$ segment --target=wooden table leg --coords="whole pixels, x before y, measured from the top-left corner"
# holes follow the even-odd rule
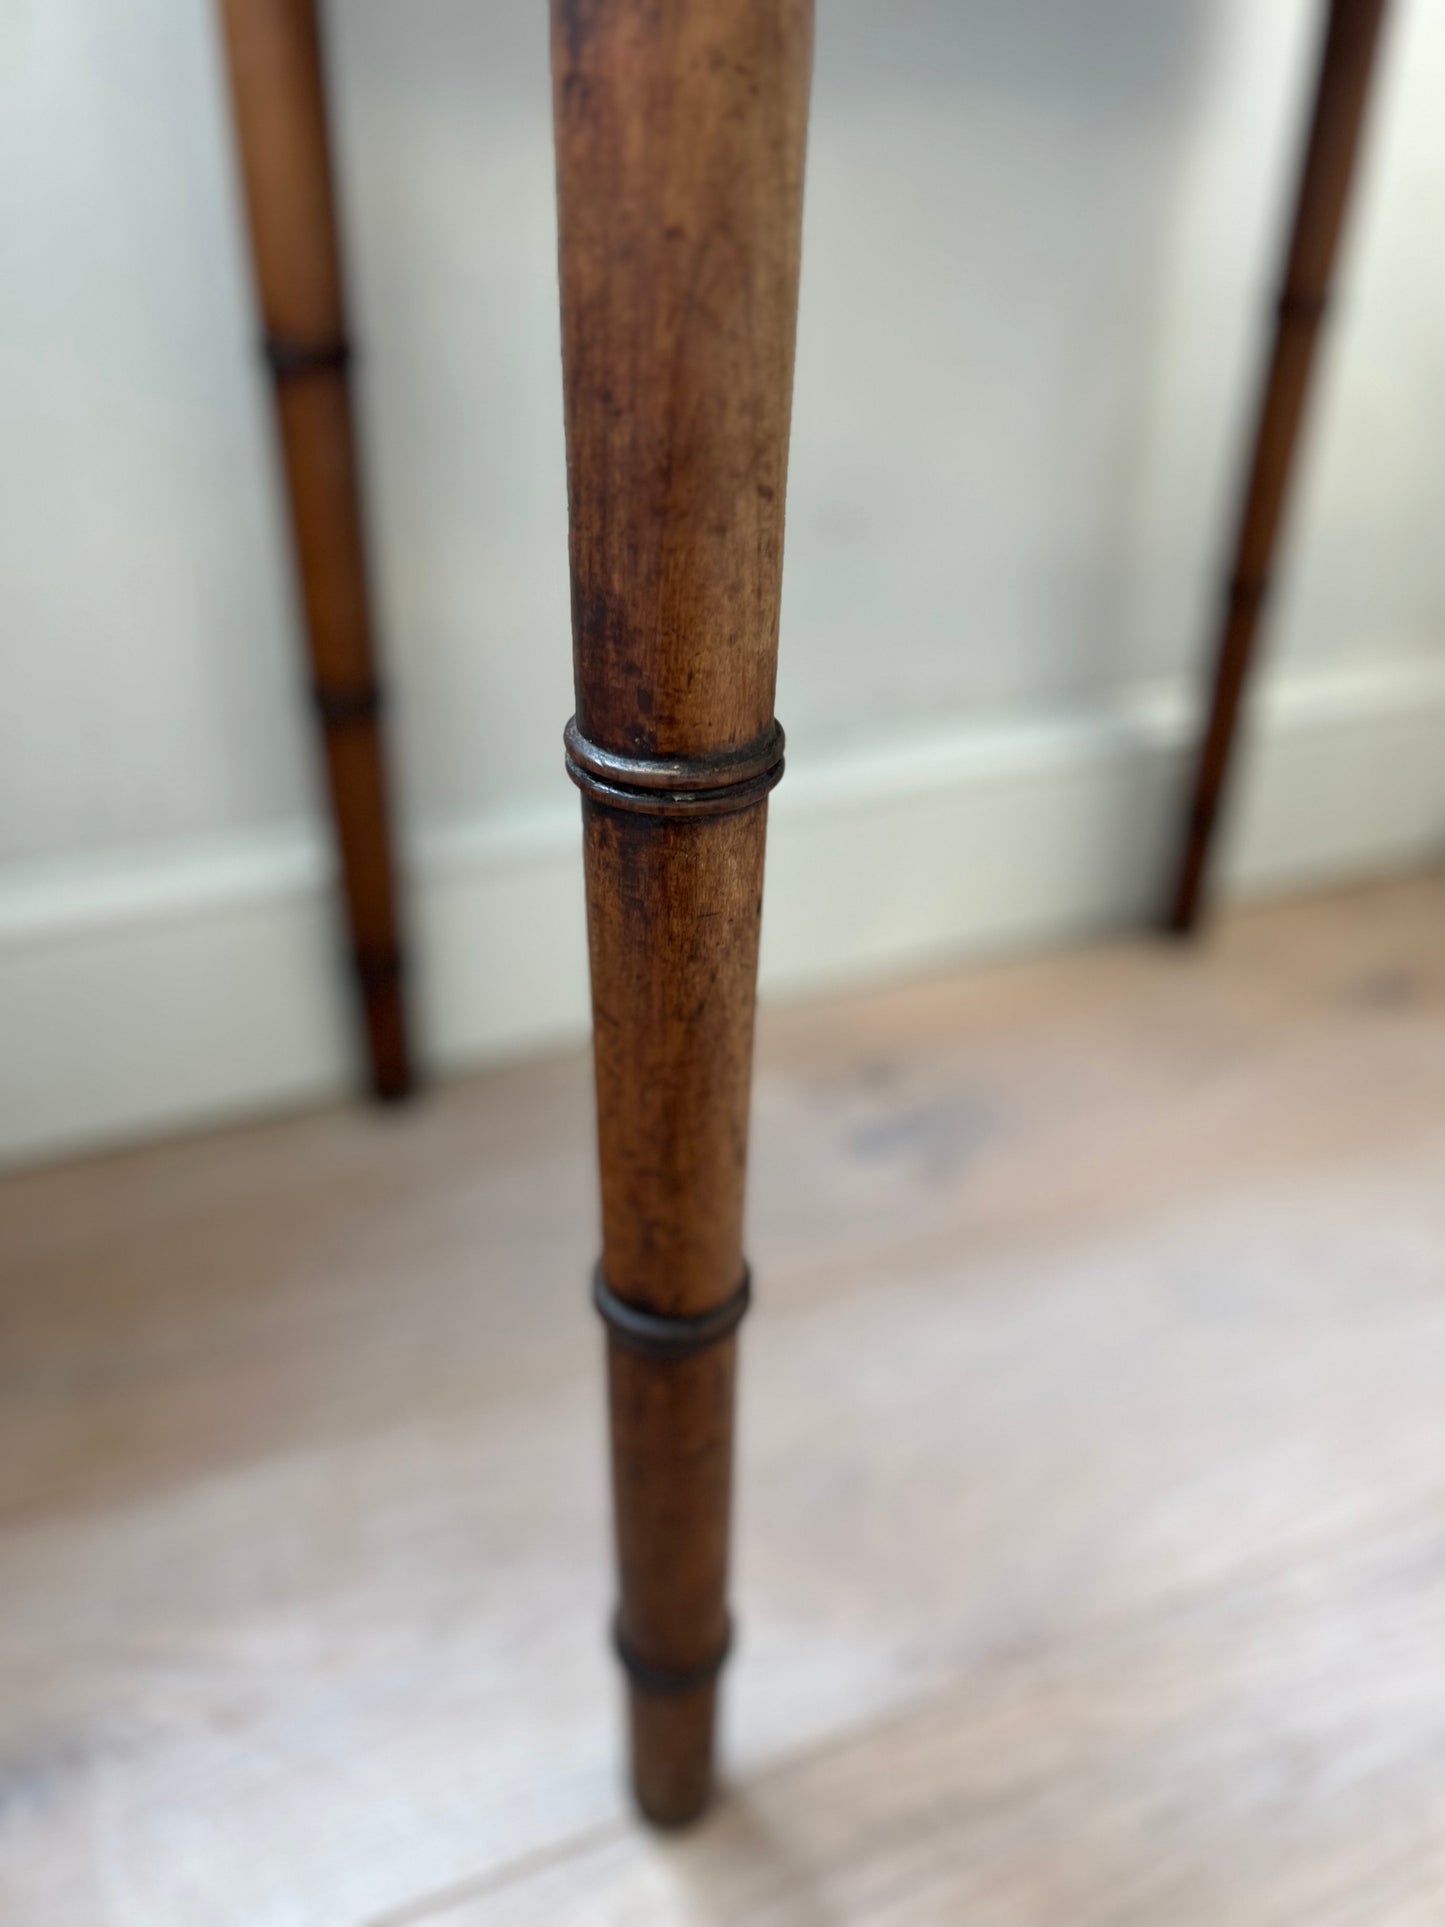
[[[1320,323],[1326,306],[1338,239],[1350,190],[1385,0],[1330,0],[1309,134],[1300,175],[1294,220],[1278,304],[1274,346],[1258,414],[1251,467],[1228,579],[1214,673],[1211,709],[1193,777],[1184,844],[1167,922],[1174,933],[1191,934],[1201,914],[1212,842],[1229,772],[1239,710],[1254,655],[1258,627],[1308,393]]]
[[[742,1218],[767,793],[782,774],[783,739],[773,713],[811,36],[811,0],[553,0],[552,20],[576,706],[566,739],[568,771],[582,791],[604,1233],[594,1295],[607,1327],[619,1599],[615,1644],[629,1680],[634,1787],[643,1812],[661,1824],[691,1819],[709,1797],[717,1675],[730,1644],[726,1586],[736,1329],[748,1301]]]
[[[316,0],[221,0],[234,118],[267,360],[272,377],[310,655],[310,676],[324,744],[330,799],[374,1091],[380,1098],[399,1098],[411,1088],[411,1070],[401,980],[402,958],[380,721],[380,707],[359,502],[358,467],[348,381],[349,358]]]

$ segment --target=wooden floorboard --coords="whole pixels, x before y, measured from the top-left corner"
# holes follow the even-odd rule
[[[467,1081],[401,1119],[343,1110],[13,1177],[0,1185],[0,1920],[22,1927],[365,1927],[506,1922],[1419,1921],[1445,1919],[1445,1667],[1445,886],[1421,880],[1249,913],[1198,954],[1140,941],[766,1013],[760,1036],[751,1238],[760,1297],[744,1346],[737,1596],[743,1635],[728,1686],[728,1800],[697,1834],[662,1843],[635,1828],[618,1781],[616,1688],[600,1635],[608,1594],[599,1348],[584,1296],[594,1225],[586,1063],[576,1056]]]
[[[1275,1561],[1191,1602],[1105,1622],[1074,1638],[987,1664],[850,1736],[756,1774],[691,1835],[661,1843],[619,1826],[537,1867],[517,1869],[410,1916],[444,1927],[575,1927],[602,1917],[653,1927],[681,1920],[908,1923],[1346,1921],[1441,1918],[1445,1908],[1445,1673],[1438,1650],[1445,1617],[1445,1542],[1439,1499],[1415,1517],[1347,1542]]]

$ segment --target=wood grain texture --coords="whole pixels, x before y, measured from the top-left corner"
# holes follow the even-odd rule
[[[312,685],[318,709],[329,796],[373,1089],[382,1099],[406,1096],[413,1079],[401,979],[402,954],[380,712],[380,693],[361,516],[359,465],[347,367],[349,344],[327,122],[324,68],[316,0],[220,0],[234,120],[258,303],[271,356],[274,395]]]
[[[752,742],[773,720],[812,19],[811,0],[693,0],[663,9],[640,0],[554,0],[552,31],[574,648],[579,722],[587,738],[618,751],[704,756]]]
[[[695,0],[663,9],[642,0],[554,0],[552,31],[576,713],[568,765],[582,789],[606,1287],[627,1307],[674,1319],[713,1312],[743,1286],[742,1220],[768,776],[773,717],[811,31],[810,0]],[[708,1799],[719,1667],[729,1642],[726,1594],[736,1338],[682,1360],[637,1354],[611,1327],[608,1366],[619,1579],[618,1650],[628,1669],[634,1782],[641,1810],[661,1823],[689,1820]],[[764,781],[744,788],[736,754],[756,747]],[[714,804],[745,799],[745,807],[699,814],[695,797],[706,789]],[[659,789],[657,762],[676,763],[675,790]]]
[[[761,807],[703,823],[670,823],[588,805],[584,825],[605,1274],[621,1296],[665,1313],[697,1314],[729,1296],[742,1269],[742,1220],[753,1043],[753,1008],[761,918],[766,809]]]
[[[744,1607],[724,1729],[724,1799],[696,1834],[660,1841],[634,1824],[614,1759],[617,1687],[598,1621],[610,1587],[595,1328],[581,1283],[596,1233],[587,1063],[574,1055],[453,1086],[408,1121],[341,1109],[0,1182],[0,1918],[19,1927],[492,1927],[493,1922],[938,1922],[1422,1923],[1439,1918],[1445,1743],[1440,1693],[1445,1235],[1445,886],[1434,880],[1227,917],[1207,953],[1126,944],[762,1013],[749,1230],[761,1285],[741,1411],[737,1556]]]
[[[1278,298],[1274,341],[1258,408],[1250,464],[1225,586],[1220,630],[1216,644],[1209,713],[1192,777],[1184,835],[1167,918],[1170,931],[1188,936],[1202,913],[1215,827],[1223,805],[1240,711],[1252,667],[1275,551],[1309,395],[1321,322],[1325,313],[1369,95],[1386,0],[1328,0],[1312,113]]]

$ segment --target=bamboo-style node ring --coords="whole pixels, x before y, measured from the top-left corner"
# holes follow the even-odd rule
[[[344,337],[328,341],[309,342],[268,332],[262,340],[262,354],[274,379],[279,382],[346,370],[352,358],[351,342]]]
[[[723,1303],[706,1312],[692,1315],[662,1314],[643,1309],[618,1297],[608,1284],[599,1263],[594,1272],[593,1295],[595,1307],[617,1341],[627,1349],[652,1359],[671,1360],[685,1358],[725,1340],[736,1330],[749,1307],[751,1291],[750,1271],[745,1267],[739,1287]]]
[[[703,757],[643,757],[626,755],[603,748],[582,735],[574,715],[564,730],[567,773],[584,795],[612,808],[664,816],[721,815],[753,807],[773,789],[783,776],[785,737],[781,725],[774,721],[761,737],[741,748]]]
[[[327,727],[353,725],[375,721],[384,703],[384,691],[379,683],[371,682],[350,687],[340,686],[333,687],[313,686],[312,698],[320,718]]]
[[[1311,291],[1286,289],[1279,297],[1276,305],[1278,318],[1282,323],[1314,325],[1322,319],[1329,305],[1329,295],[1327,290]]]
[[[676,1670],[658,1667],[642,1659],[628,1644],[623,1633],[619,1614],[613,1621],[613,1646],[619,1660],[631,1680],[644,1691],[661,1696],[680,1696],[713,1685],[729,1656],[733,1641],[733,1630],[730,1617],[720,1648],[697,1667]]]
[[[400,946],[358,945],[352,951],[353,968],[361,985],[366,989],[397,984],[404,974],[404,958]]]

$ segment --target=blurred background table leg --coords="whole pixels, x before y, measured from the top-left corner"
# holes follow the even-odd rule
[[[402,986],[402,952],[381,726],[381,699],[366,573],[355,431],[349,389],[350,354],[328,133],[317,0],[221,0],[236,135],[266,356],[272,377],[309,655],[309,670],[323,745],[331,809],[373,1093],[383,1099],[401,1098],[411,1089],[412,1073]]]
[[[1325,310],[1369,93],[1385,0],[1330,0],[1312,113],[1278,304],[1274,343],[1257,418],[1250,470],[1226,587],[1208,720],[1194,767],[1183,846],[1168,915],[1168,928],[1181,936],[1193,932],[1204,910],[1214,837],[1229,778],[1240,710],[1252,666],[1276,543],[1309,394],[1319,328]]]

